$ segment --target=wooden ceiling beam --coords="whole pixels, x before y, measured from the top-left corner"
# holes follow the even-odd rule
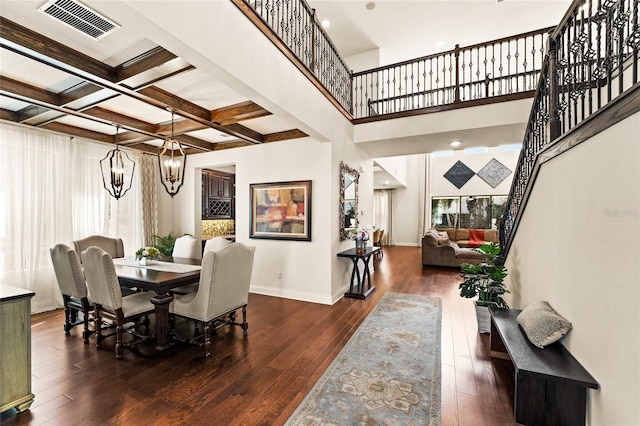
[[[183,115],[179,112],[186,112],[189,116],[194,116],[202,120],[209,121],[210,115],[208,110],[184,99],[174,94],[164,90],[156,86],[149,86],[138,91],[138,92],[163,104],[176,110],[176,114]]]
[[[105,143],[114,144],[114,136],[73,126],[67,124],[56,122],[52,122],[40,127],[45,129],[62,133],[72,136],[84,138],[94,140]]]
[[[123,81],[129,78],[137,75],[156,67],[164,64],[176,58],[176,55],[159,46],[134,58],[116,67],[115,68],[115,73],[116,81]]]
[[[257,104],[250,100],[244,102],[216,109],[211,111],[211,121],[215,121],[222,125],[226,125],[246,120],[271,115],[271,113]]]
[[[147,122],[122,114],[100,107],[91,107],[91,108],[84,110],[83,113],[106,120],[113,122],[114,124],[118,124],[125,126],[143,130],[150,133],[155,133],[155,125],[151,123]]]
[[[242,139],[252,143],[263,143],[263,135],[239,124],[232,124],[228,126],[222,126],[210,120],[211,112],[176,95],[166,91],[156,86],[150,86],[139,91],[139,93],[155,100],[166,104],[167,106],[175,109],[175,113],[186,118],[194,120],[209,127]]]
[[[264,135],[264,142],[266,143],[271,142],[275,142],[293,139],[307,137],[308,135],[304,132],[298,129],[291,129],[293,130],[282,131]]]
[[[19,122],[19,118],[17,113],[12,111],[1,108],[0,109],[0,120],[4,120],[14,122]]]
[[[208,151],[213,151],[215,144],[210,142],[199,139],[192,136],[186,135],[179,135],[174,137],[182,144],[199,150],[199,152]]]
[[[19,53],[23,53],[25,48],[51,59],[91,74],[105,80],[111,81],[115,81],[115,72],[112,68],[97,60],[72,49],[58,42],[0,16],[0,46]],[[42,63],[49,64],[49,60]]]
[[[215,145],[213,150],[216,151],[220,150],[236,148],[241,147],[250,146],[251,144],[245,141],[237,141],[235,142],[219,143]]]
[[[26,98],[34,99],[48,104],[59,105],[61,99],[54,93],[46,90],[23,82],[21,82],[5,76],[0,76],[0,91],[10,92]]]

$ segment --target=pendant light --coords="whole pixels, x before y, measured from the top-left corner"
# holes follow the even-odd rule
[[[171,123],[171,137],[165,140],[162,151],[158,155],[160,172],[161,176],[161,181],[167,192],[171,197],[175,196],[183,184],[186,161],[186,154],[178,141],[174,138],[174,110],[170,106],[168,109],[172,114]]]
[[[115,149],[109,151],[105,157],[100,162],[100,167],[104,186],[111,196],[118,200],[132,187],[133,174],[135,167],[135,162],[131,160],[127,153],[119,149],[118,142],[118,134],[120,125],[116,124]]]

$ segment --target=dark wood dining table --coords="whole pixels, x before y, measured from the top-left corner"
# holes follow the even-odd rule
[[[152,269],[153,265],[147,267],[130,265],[135,261],[131,258],[114,259],[114,264],[120,285],[125,287],[141,289],[157,293],[150,299],[155,307],[156,350],[166,350],[169,346],[169,307],[174,295],[170,293],[171,289],[184,285],[198,282],[200,277],[200,270],[185,272],[164,271]],[[201,259],[163,257],[161,261],[179,264],[192,265],[201,265]]]

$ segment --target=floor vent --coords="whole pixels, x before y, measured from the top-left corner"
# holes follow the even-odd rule
[[[38,10],[81,32],[95,40],[98,40],[118,28],[119,26],[107,18],[100,15],[86,6],[74,0],[49,0],[42,6]]]

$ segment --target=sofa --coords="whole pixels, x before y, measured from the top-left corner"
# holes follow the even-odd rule
[[[446,231],[450,239],[461,247],[478,247],[484,243],[499,242],[498,229],[480,229],[458,228],[444,228],[437,231]]]
[[[423,266],[436,266],[455,267],[459,268],[463,263],[478,264],[485,260],[485,255],[474,248],[462,247],[455,241],[451,240],[448,232],[444,230],[429,229],[422,238],[422,262]],[[466,234],[462,233],[459,235],[463,236]]]

